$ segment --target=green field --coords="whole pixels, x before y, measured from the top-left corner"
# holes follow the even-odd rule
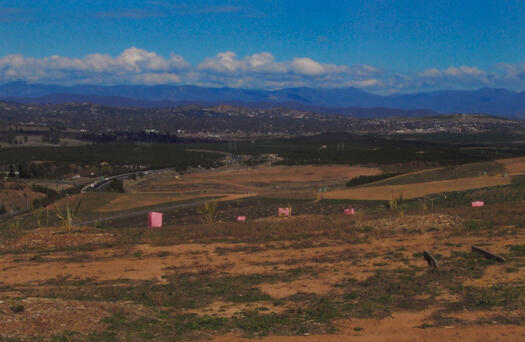
[[[109,144],[96,144],[80,146],[36,147],[0,148],[0,160],[3,165],[14,164],[21,162],[42,161],[65,162],[85,164],[97,164],[103,162],[120,165],[124,164],[143,165],[151,168],[174,167],[184,169],[200,165],[204,167],[212,167],[217,165],[222,156],[214,153],[198,152],[187,151],[188,145],[170,144]]]

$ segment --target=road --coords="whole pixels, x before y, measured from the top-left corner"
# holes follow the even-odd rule
[[[146,214],[152,211],[162,211],[174,209],[178,209],[191,207],[201,205],[210,199],[206,200],[199,200],[177,204],[172,205],[163,207],[151,208],[143,210],[134,211],[133,213],[128,213],[118,214],[101,218],[94,219],[88,220],[74,224],[74,226],[78,226],[91,225],[101,222],[109,221],[118,219],[127,218],[133,217],[144,216],[144,222],[146,222]]]
[[[187,208],[201,205],[211,200],[209,196],[205,199],[196,199],[192,201],[160,207],[151,207],[147,209],[137,210],[131,213],[125,213],[112,215],[100,218],[83,221],[78,223],[74,224],[74,226],[90,225],[102,222],[125,218],[143,216],[144,218],[146,214],[152,211],[162,211],[176,209]],[[222,195],[219,194],[215,195],[209,195],[214,198],[212,200],[217,202],[237,200],[249,197],[252,197],[258,195],[255,193],[244,194]]]
[[[134,175],[136,176],[140,174],[148,175],[160,173],[170,171],[175,169],[173,168],[162,168],[164,169],[150,170],[144,170],[125,173],[108,177],[103,179],[99,179],[90,183],[86,185],[81,189],[81,193],[93,191],[97,192],[105,189],[111,182],[114,179],[124,180]]]

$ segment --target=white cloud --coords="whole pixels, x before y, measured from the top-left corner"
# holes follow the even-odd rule
[[[247,56],[242,59],[237,59],[235,52],[228,51],[228,52],[219,53],[214,58],[207,58],[197,66],[199,70],[225,74],[242,72],[245,73],[249,72],[256,73],[285,73],[288,71],[286,66],[282,63],[276,63],[273,55],[267,52],[263,52]]]
[[[291,63],[292,68],[295,72],[299,74],[312,76],[324,74],[326,70],[321,64],[309,58],[294,58]]]
[[[71,58],[54,55],[49,57],[39,58],[25,57],[21,55],[7,55],[0,59],[0,79],[6,81],[21,79],[33,82],[58,82],[73,83],[79,80],[85,81],[91,79],[95,82],[110,83],[132,83],[143,82],[150,83],[155,79],[171,83],[180,82],[181,78],[175,74],[191,67],[181,56],[171,54],[170,58],[165,58],[155,53],[134,47],[124,50],[118,57],[97,53],[88,55],[83,58]]]
[[[356,80],[348,81],[345,86],[351,86],[355,87],[364,88],[376,87],[382,85],[381,81],[377,79],[366,79],[362,80]]]
[[[340,66],[332,64],[323,64],[316,61],[310,58],[306,57],[300,58],[294,58],[291,63],[291,69],[298,74],[310,76],[317,76],[327,74],[345,73],[349,70],[347,66]]]
[[[172,54],[167,57],[161,56],[154,52],[131,46],[116,57],[105,54],[95,53],[79,58],[73,58],[55,55],[41,58],[26,57],[19,54],[7,55],[0,58],[0,83],[19,80],[37,83],[75,84],[80,83],[105,84],[191,84],[207,86],[220,86],[271,89],[289,87],[357,87],[380,93],[405,92],[439,89],[470,89],[482,87],[507,87],[511,89],[525,89],[525,61],[518,63],[501,63],[490,69],[485,70],[475,66],[460,65],[443,68],[429,68],[420,72],[411,72],[401,73],[364,64],[342,65],[323,63],[308,57],[297,57],[286,60],[278,61],[270,52],[261,52],[241,57],[230,51],[222,52],[213,57],[204,58],[198,65],[191,65],[180,55]]]
[[[471,77],[485,77],[486,73],[483,71],[476,67],[463,66],[457,67],[452,66],[443,71],[445,74],[451,76],[458,77],[462,77],[466,76]]]
[[[461,66],[457,67],[455,66],[451,66],[443,70],[440,70],[436,68],[431,68],[424,71],[417,75],[424,78],[447,78],[445,77],[460,79],[465,79],[467,78],[472,79],[487,80],[488,73],[482,70],[477,67],[465,66]]]
[[[239,66],[239,61],[235,59],[236,55],[234,52],[229,51],[229,52],[220,53],[216,56],[212,58],[207,58],[197,67],[202,70],[215,72],[219,73],[230,72],[235,72]]]

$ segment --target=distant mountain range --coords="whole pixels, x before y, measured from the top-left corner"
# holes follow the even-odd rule
[[[219,104],[231,104],[262,107],[275,107],[280,106],[367,117],[374,116],[409,116],[432,115],[436,113],[482,113],[500,116],[525,118],[525,92],[515,92],[504,89],[484,88],[476,90],[444,90],[409,94],[377,95],[355,88],[289,88],[277,90],[259,90],[228,88],[212,88],[193,86],[181,86],[161,85],[157,86],[125,85],[108,86],[86,85],[65,86],[41,84],[30,84],[23,82],[12,82],[0,86],[0,98],[9,101],[25,103],[44,103],[89,102],[112,106],[153,107],[168,107],[191,103],[208,105]]]

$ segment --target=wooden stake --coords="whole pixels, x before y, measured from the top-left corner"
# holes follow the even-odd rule
[[[423,250],[423,256],[424,258],[427,262],[429,266],[430,266],[434,269],[439,270],[439,265],[435,257],[429,252],[425,250],[424,252]]]

